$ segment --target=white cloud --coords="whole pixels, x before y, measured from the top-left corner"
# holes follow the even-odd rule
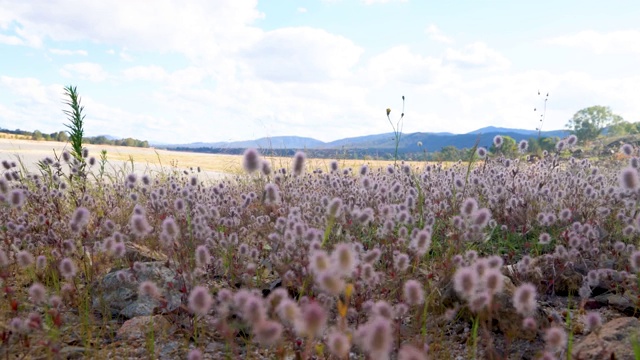
[[[191,57],[214,56],[243,47],[247,42],[255,38],[260,31],[250,26],[253,21],[263,16],[256,8],[257,0],[194,0],[186,7],[182,1],[174,0],[159,1],[151,0],[129,1],[112,0],[83,2],[59,0],[42,0],[26,2],[19,0],[6,0],[0,6],[0,13],[6,10],[8,14],[3,22],[14,22],[20,25],[16,29],[17,35],[32,46],[40,46],[46,37],[56,41],[68,41],[87,40],[119,47],[128,47],[132,49],[182,53]]]
[[[201,83],[209,74],[209,70],[202,68],[193,66],[177,70],[171,73],[167,72],[163,67],[156,65],[151,65],[147,66],[136,66],[125,69],[121,72],[125,81],[131,81],[142,80],[163,83],[168,86],[192,86]]]
[[[4,89],[16,99],[9,107],[0,106],[0,116],[12,119],[14,124],[20,124],[20,128],[27,130],[33,130],[38,129],[44,132],[50,132],[62,130],[66,121],[65,115],[61,111],[64,107],[64,99],[63,85],[58,84],[44,85],[39,80],[32,78],[19,78],[4,76],[0,76],[0,90]],[[153,117],[110,106],[97,101],[89,95],[81,93],[82,104],[85,108],[85,133],[89,136],[102,134],[143,139],[147,136],[154,133],[154,129],[159,132],[163,129],[169,128],[173,125],[161,117]]]
[[[445,62],[463,69],[474,69],[478,68],[487,69],[504,69],[510,65],[510,61],[496,50],[489,48],[484,42],[475,42],[460,50],[449,48],[445,51],[444,58]]]
[[[389,83],[398,82],[419,85],[426,85],[441,81],[445,78],[452,75],[450,71],[442,65],[442,61],[439,58],[423,56],[413,53],[408,46],[398,46],[390,49],[371,58],[367,66],[361,75],[363,79],[369,80],[378,86],[383,86]]]
[[[62,69],[60,69],[60,74],[64,77],[73,78],[75,77],[84,80],[88,80],[94,82],[100,82],[106,80],[108,76],[107,72],[103,68],[100,64],[89,62],[80,62],[78,63],[68,64],[64,65]]]
[[[604,33],[589,30],[579,32],[574,34],[555,37],[545,41],[550,44],[559,45],[570,47],[582,48],[593,52],[597,54],[640,54],[640,30],[627,30],[615,31]]]
[[[302,13],[307,13],[308,11],[308,9],[304,7],[298,7],[297,10],[297,12]]]
[[[134,60],[133,56],[128,53],[126,49],[124,50],[122,50],[119,54],[120,59],[121,59],[126,62],[130,62],[134,61]]]
[[[6,103],[8,106],[3,108],[0,117],[11,120],[12,127],[28,130],[33,130],[37,129],[48,132],[58,131],[62,126],[64,116],[60,110],[62,105],[63,85],[43,85],[38,79],[32,78],[21,78],[5,76],[0,76],[0,89],[4,89],[8,95]]]
[[[434,24],[430,24],[425,31],[425,32],[429,37],[431,39],[437,42],[444,43],[448,44],[453,43],[453,39],[443,34],[441,30]]]
[[[21,45],[24,43],[23,40],[18,37],[9,35],[0,34],[0,44],[13,45]]]
[[[155,65],[151,65],[149,66],[137,66],[125,69],[122,73],[126,80],[131,81],[137,80],[156,81],[156,82],[163,81],[169,76],[163,67]]]
[[[22,100],[37,104],[49,105],[54,103],[53,98],[60,95],[62,92],[62,86],[58,87],[57,85],[45,86],[41,84],[40,80],[33,78],[20,78],[5,76],[0,76],[0,84],[10,90],[10,92],[22,98]]]
[[[283,28],[267,32],[248,50],[244,54],[244,59],[253,74],[262,79],[278,82],[315,82],[343,78],[349,75],[352,67],[356,64],[363,50],[348,39],[319,29],[307,27],[299,27],[295,28]]]
[[[76,55],[83,56],[87,56],[88,52],[84,50],[77,50],[59,49],[51,48],[53,49],[49,49],[49,52],[55,55],[69,56]]]

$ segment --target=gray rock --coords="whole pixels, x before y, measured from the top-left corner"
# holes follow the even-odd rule
[[[114,317],[119,316],[126,318],[153,315],[155,310],[160,313],[173,311],[182,305],[183,295],[180,291],[184,286],[184,282],[173,269],[167,268],[163,262],[144,263],[143,269],[139,271],[128,269],[117,270],[108,274],[95,285],[92,290],[92,305],[93,309],[105,315]],[[139,284],[144,281],[153,281],[158,287],[164,299],[155,299],[148,296],[138,296]],[[120,279],[118,274],[124,274],[124,282]]]
[[[90,355],[90,350],[86,348],[77,346],[66,346],[60,349],[59,354],[62,358],[67,359],[81,359],[86,357]]]
[[[635,359],[633,348],[633,341],[639,341],[636,337],[640,329],[640,321],[633,317],[622,317],[610,321],[602,326],[598,332],[593,332],[578,343],[574,348],[572,354],[574,359],[604,359],[631,360]]]
[[[158,338],[162,338],[171,326],[169,321],[161,315],[157,315],[153,316],[141,316],[125,321],[117,332],[118,338],[125,339],[144,339],[151,328],[154,332],[154,337]]]

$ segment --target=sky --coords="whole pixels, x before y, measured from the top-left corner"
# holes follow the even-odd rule
[[[640,121],[640,1],[565,0],[561,1],[466,0],[450,1],[416,0],[115,0],[0,0],[0,128],[48,132],[64,130],[63,87],[76,85],[85,107],[85,134],[92,136],[105,134],[164,143],[231,141],[286,135],[311,137],[324,141],[393,131],[386,116],[386,108],[395,124],[404,104],[403,132],[441,132],[464,133],[486,126],[537,129],[545,95],[549,94],[543,130],[562,129],[576,111],[594,105],[608,106],[627,121]]]

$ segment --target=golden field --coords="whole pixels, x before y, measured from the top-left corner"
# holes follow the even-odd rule
[[[199,168],[210,175],[237,174],[242,172],[242,155],[209,154],[173,151],[151,148],[140,148],[104,145],[87,144],[90,155],[99,158],[101,151],[106,149],[108,162],[112,170],[122,169],[124,167],[131,169],[131,161],[133,161],[135,172],[141,172],[156,171],[174,168],[182,169]],[[21,139],[12,139],[0,138],[0,160],[10,160],[15,161],[19,159],[28,170],[33,171],[37,169],[36,162],[46,157],[52,157],[56,154],[60,155],[62,151],[71,149],[70,144],[50,141],[37,141]],[[351,168],[356,169],[365,164],[373,168],[386,166],[394,163],[392,161],[368,160],[360,159],[337,159],[341,168]],[[307,170],[320,169],[327,172],[331,159],[308,159]],[[274,169],[291,167],[291,158],[265,156],[266,159],[270,160]],[[425,162],[411,162],[412,165],[417,166]]]

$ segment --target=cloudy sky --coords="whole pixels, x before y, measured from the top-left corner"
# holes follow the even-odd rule
[[[640,3],[636,0],[523,1],[347,0],[100,0],[0,0],[0,127],[51,132],[64,129],[62,87],[69,84],[77,86],[86,109],[86,132],[90,135],[106,134],[172,143],[239,140],[282,135],[310,136],[324,141],[391,131],[384,109],[391,108],[394,120],[401,110],[401,95],[406,97],[404,132],[468,132],[487,125],[536,129],[543,98],[536,92],[549,93],[547,116],[543,129],[560,129],[577,110],[594,105],[607,105],[628,121],[640,121]]]

